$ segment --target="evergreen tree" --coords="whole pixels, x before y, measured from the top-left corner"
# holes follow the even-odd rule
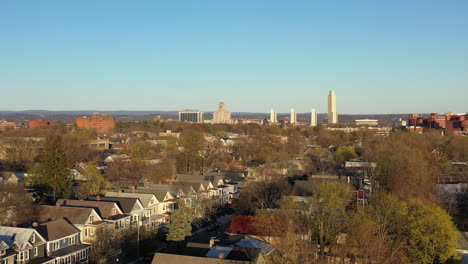
[[[53,193],[53,198],[69,198],[71,191],[71,174],[69,169],[67,166],[67,161],[60,137],[52,137],[54,138],[49,138],[46,144],[44,155],[42,161],[39,166],[38,171],[39,183],[49,186]]]
[[[178,242],[184,241],[187,236],[191,236],[192,228],[191,224],[193,217],[192,210],[188,206],[183,203],[180,204],[180,209],[171,216],[170,219],[171,223],[166,226],[169,230],[167,237],[167,241]]]

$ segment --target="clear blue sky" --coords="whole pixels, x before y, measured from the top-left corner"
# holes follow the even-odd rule
[[[5,0],[0,3],[0,110],[46,109],[51,110],[178,110],[186,108],[196,108],[206,111],[216,110],[218,101],[224,101],[229,111],[245,111],[268,112],[272,106],[279,112],[287,112],[292,107],[302,113],[314,107],[321,113],[326,111],[328,90],[336,90],[339,113],[379,113],[464,112],[468,111],[468,1],[395,0],[389,1],[363,0],[350,1],[218,0],[123,1],[109,0],[50,1],[46,0]]]

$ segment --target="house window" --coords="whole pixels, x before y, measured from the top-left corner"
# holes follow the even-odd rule
[[[76,240],[75,236],[73,236],[69,238],[69,244],[72,244],[70,245],[75,244],[75,240]]]
[[[92,214],[89,219],[90,219],[91,222],[94,222],[94,216]]]
[[[21,261],[30,259],[29,258],[29,251],[25,250],[27,251],[23,251],[19,252],[18,257],[18,259]]]
[[[34,243],[35,243],[35,234],[33,233],[31,237],[31,242]]]
[[[38,256],[39,251],[38,253],[38,247],[34,247],[34,256]]]
[[[116,208],[112,208],[112,215],[118,214],[117,213]]]
[[[85,236],[88,236],[88,228],[85,228]]]

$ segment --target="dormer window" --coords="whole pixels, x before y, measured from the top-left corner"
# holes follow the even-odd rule
[[[1,250],[0,252],[0,256],[2,256],[6,255],[6,250]]]
[[[34,243],[35,243],[35,234],[33,233],[31,237],[31,242]]]
[[[112,208],[112,215],[115,215],[117,213],[116,208]]]

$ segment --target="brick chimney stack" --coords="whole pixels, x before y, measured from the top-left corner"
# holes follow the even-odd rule
[[[218,258],[220,259],[224,259],[224,253],[219,253]]]

